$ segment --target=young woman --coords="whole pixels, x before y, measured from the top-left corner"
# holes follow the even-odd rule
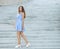
[[[25,40],[26,44],[26,47],[29,47],[30,45],[30,44],[27,39],[25,35],[24,34],[24,20],[26,17],[25,11],[23,6],[19,6],[18,9],[18,13],[17,17],[16,24],[17,35],[18,45],[17,44],[16,48],[21,47],[21,37]]]

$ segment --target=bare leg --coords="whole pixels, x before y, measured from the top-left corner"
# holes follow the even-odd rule
[[[18,45],[22,44],[21,43],[21,34],[18,30],[17,33],[17,35]]]
[[[28,44],[28,41],[26,37],[22,31],[21,34],[21,35],[24,40],[25,40],[26,44]]]

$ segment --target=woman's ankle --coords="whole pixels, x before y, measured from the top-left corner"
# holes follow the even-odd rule
[[[26,46],[28,43],[30,42],[26,42]]]
[[[18,44],[16,45],[20,45],[22,44]]]

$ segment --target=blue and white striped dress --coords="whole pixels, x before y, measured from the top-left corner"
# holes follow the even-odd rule
[[[22,30],[22,14],[18,14],[17,16],[16,25],[16,30],[19,31],[23,31],[24,33],[25,29]]]

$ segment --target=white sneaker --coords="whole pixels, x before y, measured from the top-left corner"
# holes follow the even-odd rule
[[[28,47],[32,45],[29,43],[25,46]]]
[[[22,46],[18,45],[14,48],[18,48]]]

